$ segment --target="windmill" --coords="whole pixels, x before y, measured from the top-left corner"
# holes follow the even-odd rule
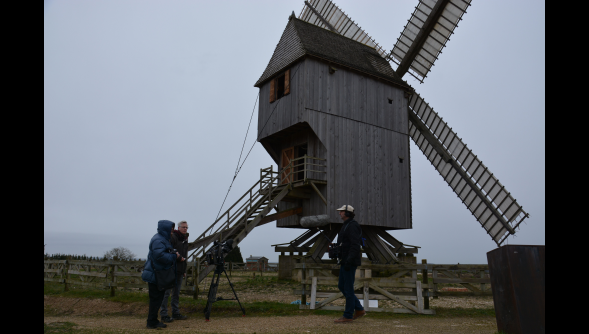
[[[374,263],[396,263],[400,254],[417,253],[419,247],[405,244],[393,237],[388,231],[412,228],[411,209],[411,177],[409,139],[415,143],[491,238],[500,246],[509,235],[513,235],[528,215],[501,183],[452,129],[415,90],[402,79],[407,73],[423,83],[442,50],[470,5],[471,0],[420,0],[392,50],[386,51],[330,0],[307,0],[298,18],[293,13],[265,70],[255,85],[260,88],[258,140],[279,166],[278,172],[270,168],[260,170],[260,180],[191,245],[191,249],[204,250],[214,240],[232,238],[239,242],[257,226],[277,220],[277,227],[302,229],[305,233],[289,243],[276,245],[275,251],[305,253],[312,261],[320,261],[327,250],[327,240],[318,233],[321,228],[333,239],[342,224],[334,209],[346,203],[355,206],[367,241],[364,251]],[[268,215],[273,208],[278,213]]]

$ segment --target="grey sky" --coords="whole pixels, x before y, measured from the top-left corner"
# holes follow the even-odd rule
[[[298,16],[304,1],[291,1],[46,1],[44,15],[44,236],[48,252],[100,255],[114,246],[127,246],[141,257],[146,257],[148,244],[159,219],[188,220],[192,240],[214,221],[235,168],[258,89],[252,86],[264,70],[293,9]],[[404,77],[453,128],[532,216],[509,243],[545,245],[545,7],[542,1],[474,1],[423,85],[408,75]],[[497,246],[416,147],[411,144],[413,216],[414,229],[391,233],[405,243],[422,246],[417,258],[439,263],[486,263],[486,253]],[[418,1],[362,1],[340,0],[335,2],[385,49],[390,51]],[[241,243],[242,255],[263,255],[277,262],[271,244],[288,242],[300,234],[301,230],[276,228],[274,223],[258,228]],[[258,143],[240,172],[226,205],[231,203],[259,179],[259,170],[274,163]],[[255,141],[257,109],[246,147]]]

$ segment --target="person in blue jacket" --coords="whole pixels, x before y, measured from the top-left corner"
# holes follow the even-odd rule
[[[160,220],[158,223],[158,233],[153,236],[149,244],[149,250],[148,257],[142,275],[142,280],[148,283],[149,297],[149,307],[147,323],[147,328],[151,329],[164,328],[168,326],[158,320],[158,311],[162,303],[165,291],[161,291],[157,288],[156,281],[155,270],[165,270],[176,264],[176,259],[180,256],[178,252],[172,253],[172,246],[169,240],[174,226],[173,222],[166,220]]]

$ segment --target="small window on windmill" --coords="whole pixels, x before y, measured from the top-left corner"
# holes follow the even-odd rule
[[[393,103],[393,100],[389,98],[388,99],[388,103],[391,104]]]
[[[270,86],[270,103],[275,101],[290,93],[290,70],[286,70],[286,71],[276,78],[271,81]]]
[[[399,163],[403,163],[404,159],[404,157],[398,156],[399,160]]]

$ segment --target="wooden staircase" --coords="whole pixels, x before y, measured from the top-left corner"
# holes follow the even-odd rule
[[[282,218],[301,213],[301,208],[289,209],[269,215],[271,210],[277,208],[278,203],[290,194],[297,197],[298,183],[307,182],[307,171],[319,172],[306,165],[314,165],[306,160],[325,160],[306,156],[293,160],[280,171],[274,171],[272,166],[260,170],[260,179],[249,189],[243,195],[194,241],[189,244],[190,257],[196,257],[200,256],[198,265],[202,268],[205,264],[205,254],[214,241],[224,242],[229,239],[233,239],[233,247],[237,246],[254,228]],[[213,270],[215,266],[206,266],[200,272],[196,282],[200,282]],[[296,168],[302,166],[305,177],[303,180],[295,181],[294,173]]]

